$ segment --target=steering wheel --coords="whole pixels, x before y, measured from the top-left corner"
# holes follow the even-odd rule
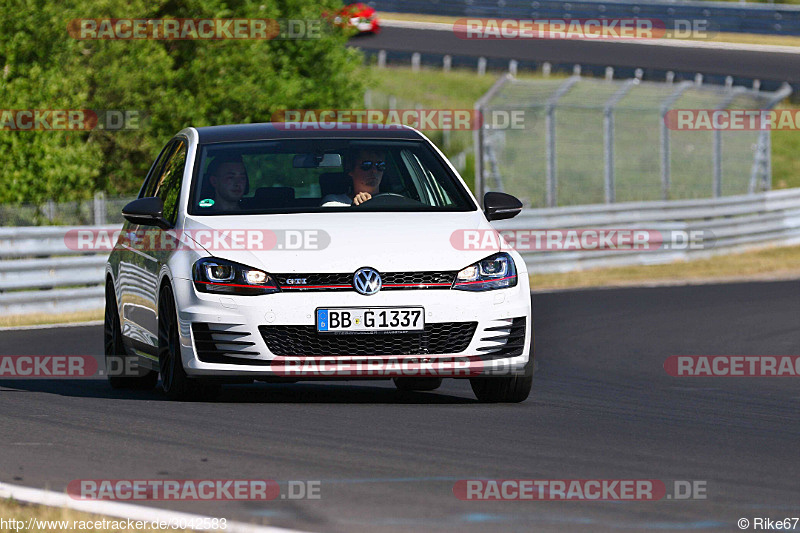
[[[377,194],[365,202],[356,207],[367,205],[370,207],[391,207],[416,206],[423,205],[422,203],[397,193],[386,192]]]
[[[379,199],[377,198],[386,197],[396,197],[406,199],[407,197],[398,193],[384,192],[385,193],[380,193],[373,196],[370,200]]]

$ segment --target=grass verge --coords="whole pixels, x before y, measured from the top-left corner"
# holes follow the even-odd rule
[[[548,290],[577,288],[631,286],[653,284],[689,284],[693,283],[782,279],[800,279],[800,245],[789,247],[777,247],[720,256],[686,262],[677,262],[659,265],[635,266],[594,269],[564,273],[530,275],[531,286],[532,290]]]
[[[0,316],[0,327],[11,327],[41,325],[68,323],[74,323],[103,320],[103,310],[93,310],[91,311],[82,311],[60,314],[50,314],[42,313],[19,315]]]
[[[126,519],[90,514],[59,507],[51,507],[19,503],[12,500],[0,500],[0,515],[3,519],[0,533],[18,533],[22,531],[47,533],[60,532],[90,531],[103,532],[156,532],[163,533],[164,529],[136,529],[127,527],[128,523]],[[24,523],[21,528],[9,526],[18,524],[8,523],[12,520],[20,521]],[[168,529],[167,531],[174,532],[183,530]],[[89,527],[95,525],[100,527]],[[105,519],[105,524],[101,523]]]

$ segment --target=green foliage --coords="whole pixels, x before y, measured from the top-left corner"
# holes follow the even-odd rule
[[[114,195],[136,192],[154,157],[169,138],[182,127],[269,121],[273,112],[282,109],[349,107],[361,101],[366,81],[359,52],[344,47],[348,35],[323,24],[326,29],[320,39],[290,40],[189,40],[185,41],[147,40],[79,40],[69,36],[67,26],[72,19],[89,18],[213,18],[319,19],[324,12],[335,12],[342,4],[337,0],[156,0],[69,0],[59,3],[42,0],[0,0],[0,109],[83,109],[140,111],[146,117],[138,130],[116,131],[94,129],[89,132],[44,131],[0,131],[0,203],[37,203],[47,199],[66,200],[89,198],[95,190],[104,190]]]

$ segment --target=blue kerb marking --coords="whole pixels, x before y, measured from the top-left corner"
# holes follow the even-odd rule
[[[509,515],[503,515],[480,513],[470,513],[461,517],[461,520],[465,522],[476,523],[499,522],[506,522],[510,520]]]
[[[706,521],[700,521],[680,523],[672,522],[667,522],[645,523],[643,527],[650,529],[689,530],[698,529],[707,529],[724,527],[731,525],[724,522],[708,520]]]

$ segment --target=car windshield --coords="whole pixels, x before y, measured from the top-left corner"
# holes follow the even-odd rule
[[[403,211],[474,211],[477,207],[453,172],[426,143],[417,141],[314,139],[201,144],[193,182],[189,210],[191,215],[221,215],[311,212]]]

